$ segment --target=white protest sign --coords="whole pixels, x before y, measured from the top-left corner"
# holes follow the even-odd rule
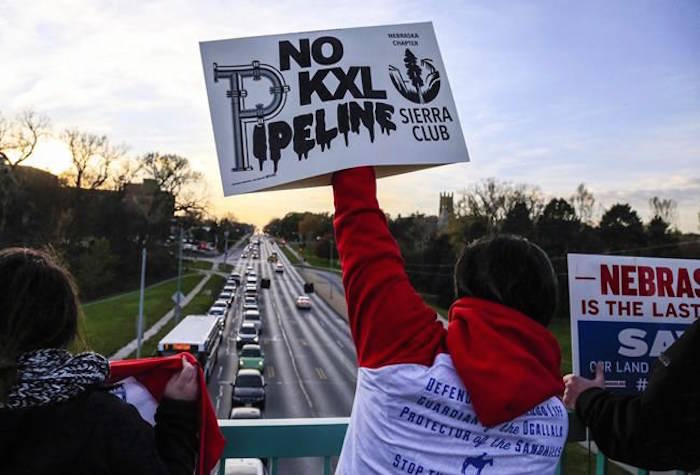
[[[700,261],[696,260],[596,255],[568,254],[568,263],[573,369],[576,374],[592,377],[597,360],[605,363],[606,387],[623,392],[643,391],[647,385],[649,372],[655,360],[682,335],[686,328],[700,317]]]
[[[438,165],[469,160],[465,141],[431,22],[399,25],[346,29],[202,42],[200,46],[212,123],[225,195],[272,189],[285,189],[330,184],[330,173],[341,169],[365,165],[375,165],[379,177]]]

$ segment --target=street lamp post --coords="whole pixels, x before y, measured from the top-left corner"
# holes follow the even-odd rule
[[[332,270],[333,266],[334,253],[335,243],[334,238],[332,235],[330,238],[330,267]]]
[[[142,345],[143,333],[143,319],[144,303],[145,281],[146,265],[147,257],[146,242],[144,239],[142,246],[142,260],[141,273],[140,286],[139,311],[137,329],[137,358],[140,358]]]
[[[228,242],[229,232],[227,229],[224,233],[225,240],[224,253],[224,264],[228,263],[227,262],[228,250]]]
[[[182,267],[183,254],[183,250],[184,228],[180,224],[180,230],[178,242],[178,267],[177,288],[176,293],[175,320],[177,324],[180,320],[181,312],[181,307],[180,303],[181,293]]]
[[[332,269],[333,267],[334,253],[334,249],[335,245],[334,236],[331,236],[329,239],[330,252],[329,265],[329,269]],[[316,238],[315,238],[317,242],[321,240],[321,236],[316,236]]]

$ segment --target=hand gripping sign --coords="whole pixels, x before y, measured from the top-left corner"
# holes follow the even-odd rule
[[[376,166],[378,177],[444,164],[469,160],[461,128],[431,23],[419,23],[204,42],[200,44],[213,128],[225,195],[257,191],[329,184],[332,171],[364,165]]]

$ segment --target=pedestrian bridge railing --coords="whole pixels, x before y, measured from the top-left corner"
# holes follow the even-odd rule
[[[323,475],[332,474],[332,459],[340,454],[349,418],[298,418],[292,419],[224,420],[219,420],[220,427],[227,441],[219,468],[219,474],[224,475],[224,458],[252,458],[269,459],[268,468],[270,475],[278,475],[279,458],[318,457],[323,459]],[[580,442],[588,440],[585,426],[570,412],[568,442]],[[608,475],[608,460],[602,453],[598,452],[595,459],[595,475]],[[566,459],[567,455],[565,449],[557,469],[557,475],[565,475]],[[637,475],[646,475],[649,471],[638,469]]]

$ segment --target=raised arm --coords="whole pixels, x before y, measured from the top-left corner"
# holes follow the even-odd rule
[[[335,209],[334,228],[343,271],[343,281],[345,288],[351,329],[357,351],[358,364],[363,367],[376,368],[387,365],[403,363],[432,364],[435,355],[443,349],[444,329],[435,312],[426,305],[409,282],[397,244],[390,234],[385,217],[376,200],[376,182],[373,167],[363,167],[336,172],[333,177]]]

